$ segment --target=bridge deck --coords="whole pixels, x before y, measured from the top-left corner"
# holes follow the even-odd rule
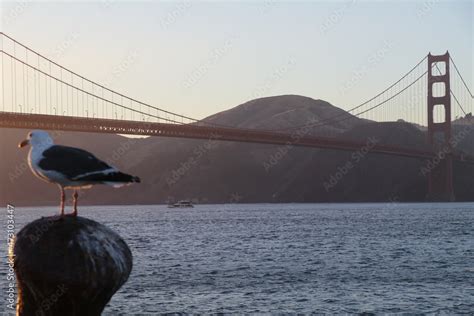
[[[319,137],[255,130],[202,126],[194,124],[176,124],[118,120],[94,118],[86,118],[38,114],[27,114],[4,112],[0,112],[0,127],[11,128],[37,129],[105,133],[140,135],[170,137],[198,139],[206,139],[279,145],[286,145],[352,151],[357,151],[367,146],[366,142],[350,141],[324,137]],[[431,159],[435,157],[435,153],[433,152],[380,144],[376,144],[370,147],[370,152],[374,153],[422,159]],[[474,163],[474,158],[465,156],[454,155],[455,159],[461,160],[470,163]]]

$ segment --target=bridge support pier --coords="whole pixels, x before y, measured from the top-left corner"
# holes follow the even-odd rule
[[[451,115],[450,73],[450,62],[449,51],[442,55],[428,55],[428,93],[427,97],[428,113],[428,140],[433,149],[437,154],[435,159],[430,164],[430,171],[428,174],[428,194],[427,199],[430,201],[443,201],[447,202],[455,200],[453,181],[453,159]],[[444,111],[444,120],[436,120],[435,115],[437,107],[442,107]],[[440,74],[434,75],[435,68]],[[438,63],[445,64],[439,68]]]

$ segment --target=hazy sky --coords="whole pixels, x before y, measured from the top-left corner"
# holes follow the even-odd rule
[[[439,54],[449,50],[471,86],[473,81],[473,1],[365,1],[327,2],[319,1],[297,2],[264,1],[204,2],[187,1],[167,2],[131,2],[107,0],[92,2],[1,2],[2,31],[84,76],[143,101],[183,114],[199,118],[230,108],[256,97],[284,94],[298,94],[325,100],[346,109],[372,96],[395,81],[429,52]],[[362,79],[347,88],[347,84],[361,66],[367,69]],[[374,62],[374,53],[379,56]]]

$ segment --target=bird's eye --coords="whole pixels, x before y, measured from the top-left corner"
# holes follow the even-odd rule
[[[33,133],[28,133],[30,134],[27,136],[31,138],[33,135]]]

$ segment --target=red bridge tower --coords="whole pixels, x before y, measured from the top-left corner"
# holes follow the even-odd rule
[[[452,130],[451,121],[450,67],[450,60],[449,51],[442,55],[428,55],[428,93],[427,97],[428,113],[428,135],[430,144],[437,155],[430,165],[430,172],[428,175],[429,186],[428,193],[428,200],[435,201],[454,201],[455,199],[453,184]],[[444,108],[444,120],[436,121],[434,114],[438,107]],[[433,70],[438,70],[436,76]]]

